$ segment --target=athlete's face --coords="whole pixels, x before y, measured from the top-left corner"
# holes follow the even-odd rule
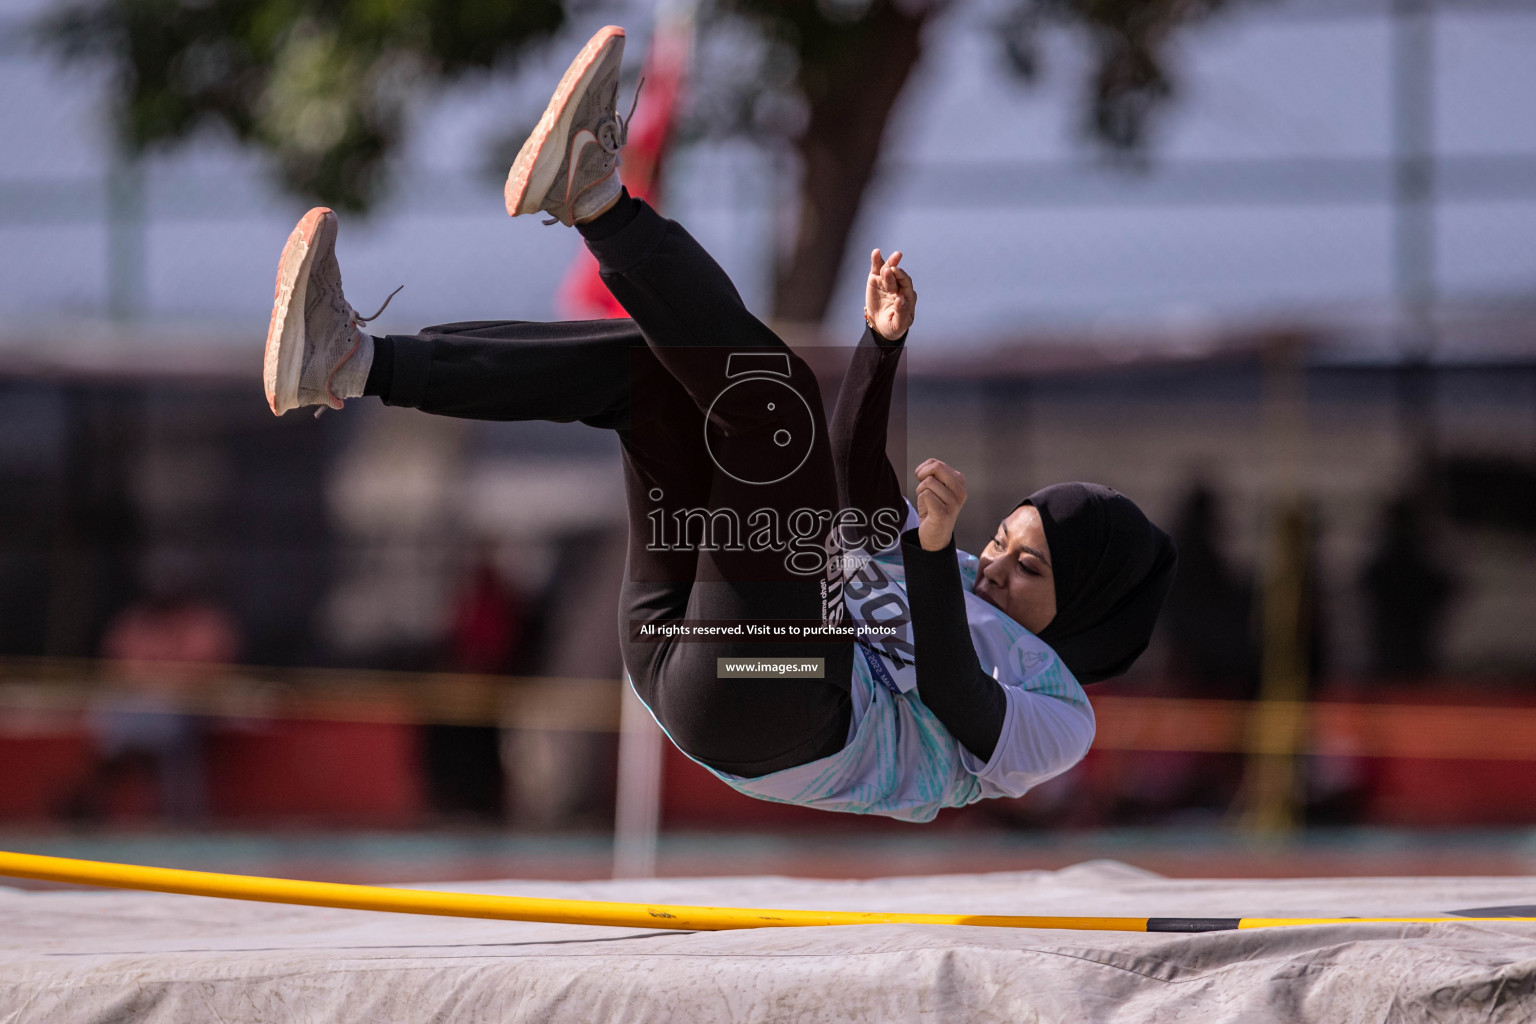
[[[993,539],[980,554],[975,594],[992,604],[1033,633],[1039,634],[1055,617],[1057,608],[1051,555],[1039,513],[1035,506],[1025,505],[1018,508],[1001,522]]]

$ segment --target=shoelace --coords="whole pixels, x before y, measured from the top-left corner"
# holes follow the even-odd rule
[[[637,83],[636,91],[632,99],[631,109],[622,122],[622,129],[620,135],[620,146],[624,145],[627,141],[628,126],[634,115],[638,104],[638,100],[646,78],[642,76]]]
[[[403,284],[389,294],[376,312],[366,317],[360,315],[357,310],[350,308],[349,327],[354,333],[354,343],[352,347],[333,368],[326,381],[326,391],[329,401],[337,404],[319,406],[314,414],[317,419],[327,408],[341,408],[343,402],[335,396],[331,388],[331,384],[337,372],[356,352],[362,341],[359,331],[359,325],[377,319],[384,311],[398,292],[404,288]]]
[[[617,133],[617,147],[622,148],[627,142],[628,128],[638,106],[638,100],[645,81],[643,75],[637,83],[629,113],[623,119],[615,118],[619,125],[619,129]],[[589,184],[582,189],[583,193],[601,182],[614,172],[610,171],[608,175]],[[549,217],[542,221],[543,225],[548,226],[560,223],[559,218]],[[567,201],[568,206],[574,205],[575,198],[579,198],[581,192],[574,197],[570,197]],[[617,154],[615,150],[615,171],[618,165]]]
[[[355,328],[360,324],[369,322],[378,318],[387,307],[394,297],[405,286],[402,284],[389,294],[374,315],[364,317],[359,315],[355,308],[351,312],[349,325]]]

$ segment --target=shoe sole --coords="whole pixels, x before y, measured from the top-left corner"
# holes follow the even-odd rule
[[[512,164],[504,190],[505,205],[509,216],[538,212],[537,204],[529,209],[522,209],[526,197],[531,194],[542,199],[551,186],[565,155],[565,142],[568,138],[573,107],[572,100],[590,83],[592,71],[616,39],[621,46],[625,35],[623,27],[609,25],[598,31],[585,45],[563,75],[545,111]],[[556,147],[546,145],[553,137],[562,144]]]
[[[274,301],[264,353],[263,377],[266,396],[272,412],[278,416],[298,406],[297,398],[304,352],[304,317],[309,274],[315,255],[336,238],[338,219],[330,208],[316,207],[305,214],[290,234],[281,255],[274,292]]]

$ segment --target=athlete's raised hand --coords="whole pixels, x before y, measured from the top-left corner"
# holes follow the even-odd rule
[[[916,507],[919,518],[918,534],[921,547],[926,550],[935,551],[945,548],[952,539],[954,526],[966,498],[965,478],[961,473],[940,460],[930,458],[917,466],[916,475],[919,481],[916,490]]]
[[[896,340],[906,334],[913,322],[915,314],[916,294],[910,275],[899,267],[903,254],[899,251],[894,252],[888,261],[884,259],[879,248],[871,252],[871,266],[866,289],[865,312],[877,333],[888,340]]]

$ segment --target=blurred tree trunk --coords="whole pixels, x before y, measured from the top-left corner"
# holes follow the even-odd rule
[[[776,266],[772,313],[777,320],[815,324],[825,318],[862,196],[874,173],[887,121],[921,53],[921,33],[931,17],[943,5],[876,3],[848,44],[827,59],[802,64],[798,82],[809,103],[809,120],[797,146],[805,167],[792,245]]]

